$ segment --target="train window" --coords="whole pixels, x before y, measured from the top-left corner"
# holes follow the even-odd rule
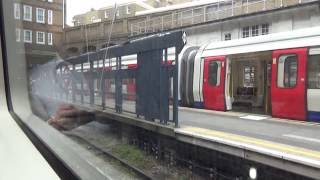
[[[308,60],[308,88],[311,89],[320,89],[320,55],[312,55]]]
[[[290,88],[296,86],[297,80],[297,68],[298,70],[297,64],[298,66],[297,59],[297,55],[283,55],[279,57],[278,64],[278,70],[277,83],[278,87],[285,88]]]
[[[209,84],[215,86],[219,86],[220,84],[220,76],[221,66],[221,62],[217,61],[211,61],[209,65]]]

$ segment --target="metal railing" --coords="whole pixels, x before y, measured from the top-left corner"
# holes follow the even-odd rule
[[[173,12],[169,14],[151,18],[149,19],[148,17],[143,21],[131,24],[130,29],[131,36],[138,35],[146,33],[150,33],[159,32],[166,30],[207,22],[226,18],[236,16],[257,12],[275,9],[306,3],[313,2],[319,0],[253,0],[232,0],[228,1],[219,1],[213,4],[205,5],[201,7],[197,7],[183,11]]]

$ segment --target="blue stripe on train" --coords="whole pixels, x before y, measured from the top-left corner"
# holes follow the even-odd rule
[[[204,107],[204,106],[203,102],[194,102],[194,107],[197,108],[203,109]]]
[[[320,122],[320,112],[309,111],[308,114],[308,120],[311,121],[316,122]]]

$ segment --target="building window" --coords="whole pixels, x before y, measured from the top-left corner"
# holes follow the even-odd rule
[[[131,14],[131,7],[130,6],[126,6],[126,14]]]
[[[53,20],[53,11],[52,10],[48,10],[48,24],[52,24]]]
[[[253,27],[252,25],[251,32],[252,36],[258,36],[259,34],[259,25],[254,25]]]
[[[116,11],[116,16],[120,16],[120,12],[118,8]]]
[[[104,16],[106,18],[110,17],[109,16],[109,12],[107,11],[105,11]]]
[[[269,24],[262,24],[261,27],[261,34],[264,35],[269,34]]]
[[[224,34],[224,40],[226,41],[231,40],[231,33],[228,33]]]
[[[52,33],[48,33],[48,45],[52,45],[53,44],[53,40]]]
[[[18,28],[16,28],[16,41],[19,42],[20,42],[21,30]]]
[[[248,25],[247,27],[243,27],[242,30],[242,38],[246,38],[250,36],[250,28]]]
[[[219,86],[220,84],[220,76],[221,66],[221,62],[219,61],[211,61],[209,64],[208,81],[210,85],[215,86]]]
[[[27,5],[25,5],[23,6],[24,12],[24,20],[28,21],[32,21],[32,7]]]
[[[45,9],[40,8],[36,8],[36,22],[39,23],[45,23]]]
[[[36,43],[39,44],[45,44],[45,34],[46,33],[37,31],[36,34]]]
[[[30,30],[24,30],[24,42],[28,43],[32,43],[32,31]]]
[[[53,0],[48,0],[48,2],[53,2]]]
[[[244,69],[244,81],[243,86],[246,87],[255,87],[255,67],[253,66],[245,66]]]
[[[320,89],[320,55],[312,55],[308,60],[308,88],[311,89]]]
[[[284,88],[288,88],[295,87],[297,82],[297,55],[282,55],[281,57],[280,55],[278,62],[277,83],[278,87]]]
[[[14,5],[14,15],[15,19],[20,19],[20,4],[16,3]]]

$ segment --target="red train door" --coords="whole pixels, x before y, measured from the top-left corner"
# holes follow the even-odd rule
[[[204,65],[204,73],[203,86],[203,90],[204,104],[205,108],[210,109],[224,111],[226,110],[225,97],[225,56],[216,56],[212,57],[209,57],[205,58]]]
[[[287,118],[301,120],[306,120],[306,75],[307,53],[307,48],[296,48],[298,49],[277,50],[273,52],[272,76],[271,99],[272,111],[272,115],[276,117]]]

